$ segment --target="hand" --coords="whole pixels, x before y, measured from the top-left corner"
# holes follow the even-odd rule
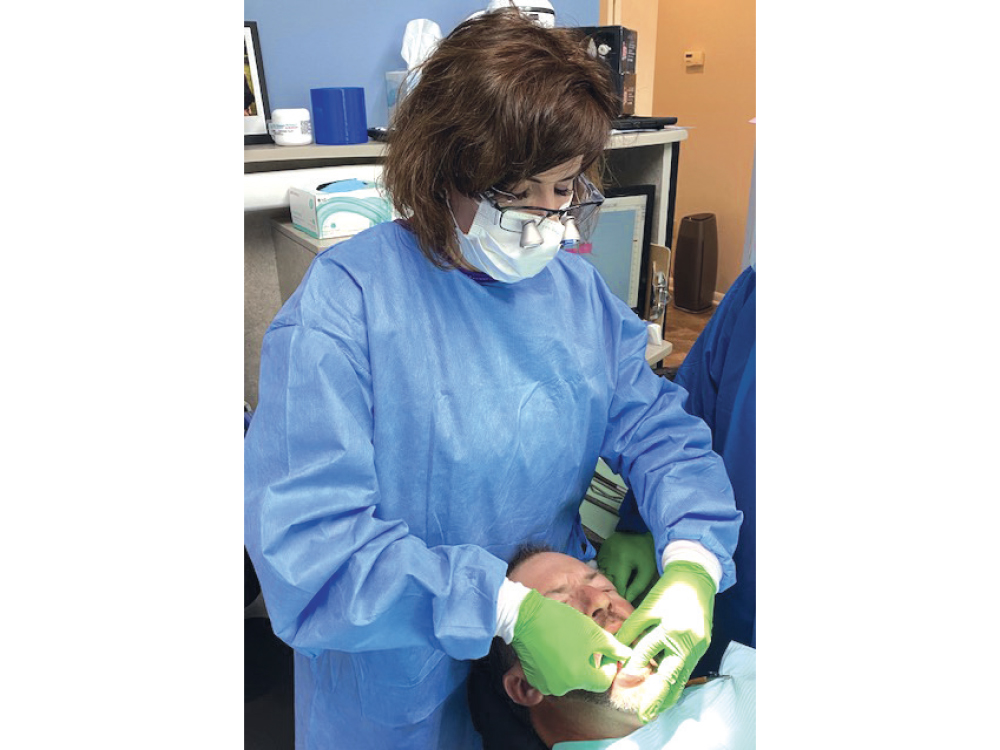
[[[633,649],[633,656],[624,666],[623,673],[640,670],[663,651],[657,669],[646,681],[647,688],[639,707],[639,718],[645,724],[676,703],[695,666],[710,644],[716,584],[702,565],[685,561],[676,561],[667,565],[661,577],[643,601],[617,632],[617,638],[627,645],[643,635]]]
[[[602,692],[609,688],[617,672],[617,662],[627,660],[633,651],[599,626],[589,617],[561,602],[546,598],[532,589],[520,606],[511,644],[517,653],[528,682],[544,694],[561,696],[574,689]],[[595,653],[611,657],[609,664],[594,663]]]
[[[602,544],[597,554],[596,561],[599,568],[614,585],[619,594],[631,603],[645,591],[657,577],[657,564],[653,537],[651,533],[614,532]]]

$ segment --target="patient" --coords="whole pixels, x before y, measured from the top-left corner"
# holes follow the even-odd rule
[[[730,677],[687,688],[677,704],[644,727],[635,712],[644,687],[659,678],[650,669],[636,676],[620,672],[607,692],[572,691],[563,697],[543,695],[528,683],[514,651],[499,638],[495,638],[489,655],[475,663],[469,682],[469,700],[474,724],[484,739],[484,748],[551,748],[571,750],[577,742],[587,742],[587,749],[613,747],[615,739],[629,737],[628,747],[662,749],[680,747],[704,750],[748,748],[755,747],[755,650],[733,643],[726,652],[719,672]],[[521,551],[508,566],[508,577],[590,616],[608,632],[617,632],[634,608],[597,569],[570,556],[536,547]]]

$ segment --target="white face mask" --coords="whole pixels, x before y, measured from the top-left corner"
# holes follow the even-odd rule
[[[534,276],[541,272],[558,252],[565,228],[560,222],[552,220],[541,221],[538,228],[543,240],[540,245],[524,248],[520,246],[521,234],[500,228],[500,212],[486,200],[481,200],[468,235],[463,233],[456,223],[456,231],[461,251],[466,260],[496,280],[508,283],[514,283]],[[539,217],[529,213],[507,212],[507,216],[522,221],[538,221]],[[568,201],[560,208],[567,208],[572,202]]]

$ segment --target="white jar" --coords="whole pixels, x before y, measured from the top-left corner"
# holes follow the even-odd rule
[[[304,145],[311,144],[313,140],[312,129],[309,111],[304,108],[296,108],[292,109],[276,109],[271,114],[271,118],[268,122],[268,131],[275,143],[280,146]]]

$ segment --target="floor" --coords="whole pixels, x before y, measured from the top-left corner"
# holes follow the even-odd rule
[[[663,360],[661,367],[674,372],[681,364],[697,338],[710,319],[715,310],[714,306],[710,309],[702,313],[691,313],[683,311],[677,308],[670,302],[665,316],[664,339],[673,344],[673,349],[670,355]]]
[[[294,717],[292,659],[291,650],[274,636],[262,609],[261,602],[259,598],[245,609],[245,667],[244,671],[245,691],[244,750],[294,750]],[[710,319],[714,309],[701,313],[690,313],[677,309],[671,303],[666,314],[664,338],[675,346],[672,353],[661,362],[658,372],[671,379],[700,333]]]

